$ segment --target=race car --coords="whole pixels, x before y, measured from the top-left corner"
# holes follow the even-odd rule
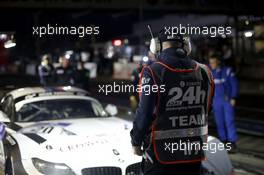
[[[23,88],[12,91],[5,95],[1,102],[0,121],[5,125],[6,133],[4,137],[0,142],[0,174],[17,175],[79,175],[140,175],[140,167],[141,157],[133,155],[131,149],[131,145],[129,133],[132,127],[132,122],[118,117],[114,116],[117,112],[113,106],[107,106],[106,111],[97,100],[89,96],[88,92],[74,87],[66,86],[68,87],[53,87],[45,88],[41,87],[29,88]],[[203,162],[203,175],[230,175],[233,171],[232,165],[225,150],[212,152],[211,150],[207,150],[207,160]],[[209,136],[208,143],[220,143],[219,139]]]
[[[1,102],[2,110],[0,113],[0,121],[6,125],[6,135],[0,144],[0,167],[2,172],[9,175],[17,174],[22,175],[26,174],[33,175],[98,175],[111,174],[115,175],[130,174],[136,174],[139,170],[140,157],[133,155],[131,149],[129,132],[131,127],[131,123],[116,117],[109,116],[100,103],[95,99],[90,97],[86,91],[77,88],[71,87],[45,88],[37,87],[35,88],[23,88],[12,91],[5,96]]]

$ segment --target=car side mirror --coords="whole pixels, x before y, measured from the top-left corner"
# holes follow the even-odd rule
[[[10,120],[3,111],[0,110],[0,122],[10,122]]]
[[[118,114],[118,111],[117,106],[116,106],[112,104],[108,104],[105,108],[105,110],[110,116],[114,116]]]

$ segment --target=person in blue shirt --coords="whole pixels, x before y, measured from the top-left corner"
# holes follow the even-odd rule
[[[215,88],[215,93],[213,101],[213,108],[215,120],[217,126],[217,130],[220,140],[225,143],[231,143],[231,148],[236,148],[237,136],[235,122],[234,117],[235,113],[235,109],[236,100],[238,93],[238,82],[232,67],[222,66],[221,61],[218,55],[212,55],[209,59],[209,65],[212,72],[214,78]],[[233,150],[235,149],[230,149]]]

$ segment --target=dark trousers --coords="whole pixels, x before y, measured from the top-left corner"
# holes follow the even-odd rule
[[[168,165],[164,165],[157,162],[151,163],[143,159],[142,164],[142,171],[144,175],[200,175],[201,171],[201,162],[189,163],[185,163]]]

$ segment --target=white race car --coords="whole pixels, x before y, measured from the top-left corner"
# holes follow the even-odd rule
[[[136,156],[132,153],[129,133],[133,123],[117,117],[109,116],[110,111],[106,112],[100,103],[95,99],[90,97],[86,91],[72,87],[45,88],[39,87],[37,88],[23,88],[12,91],[5,96],[1,102],[0,121],[6,125],[6,134],[4,138],[0,143],[0,174],[17,175],[79,175],[139,175],[141,157]],[[209,151],[207,153],[208,160],[203,162],[203,175],[230,175],[232,172],[232,167],[226,151],[217,151],[213,153]],[[209,137],[208,141],[212,143],[220,143],[215,137]],[[113,114],[117,113],[112,110]]]
[[[62,87],[60,88],[24,88],[12,91],[6,95],[2,101],[2,111],[0,115],[0,121],[5,123],[7,134],[4,140],[0,144],[0,162],[2,171],[8,174],[12,174],[25,175],[23,174],[38,175],[42,174],[51,175],[98,175],[111,174],[115,175],[128,174],[136,174],[139,169],[139,163],[141,158],[132,154],[129,134],[131,127],[131,123],[116,117],[109,117],[100,103],[96,100],[88,96],[87,92],[77,88],[69,87]]]

